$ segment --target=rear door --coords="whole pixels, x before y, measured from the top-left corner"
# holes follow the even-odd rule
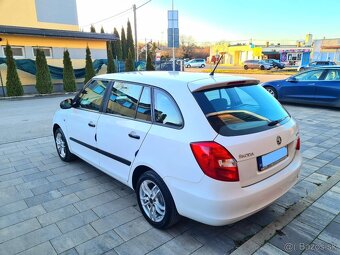
[[[328,69],[327,72],[322,80],[316,82],[316,87],[315,100],[325,105],[335,106],[335,105],[340,103],[340,69]]]
[[[312,70],[304,72],[295,76],[296,80],[294,81],[286,81],[280,90],[281,97],[286,101],[297,102],[313,102],[315,98],[316,88],[318,82],[323,79],[324,75],[324,69],[315,69],[317,70]]]
[[[127,182],[131,165],[143,141],[151,126],[151,91],[150,87],[127,82],[115,81],[108,96],[106,106],[103,113],[98,120],[97,137],[97,144],[100,155],[99,159],[101,168],[109,174],[123,182]]]

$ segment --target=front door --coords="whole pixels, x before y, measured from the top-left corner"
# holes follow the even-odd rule
[[[100,152],[100,167],[115,178],[123,182],[127,183],[131,165],[134,160],[145,137],[151,127],[151,91],[150,87],[140,85],[127,82],[120,82],[116,81],[113,85],[110,93],[105,111],[100,117],[98,121],[97,138],[98,151]]]
[[[75,107],[71,108],[71,111],[67,123],[70,145],[72,152],[91,164],[97,166],[99,165],[99,158],[96,149],[97,144],[96,139],[96,134],[97,124],[100,114],[100,109],[102,105],[105,90],[109,82],[97,80],[93,80],[82,90],[76,100]]]

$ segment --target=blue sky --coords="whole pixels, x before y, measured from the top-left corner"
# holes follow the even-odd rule
[[[246,39],[252,38],[265,40],[270,39],[293,40],[303,39],[307,33],[313,34],[314,38],[340,38],[340,0],[223,0],[174,0],[175,9],[179,10],[179,26],[181,35],[191,36],[197,41],[212,41]],[[139,40],[144,41],[145,38],[166,41],[167,17],[167,10],[171,8],[171,0],[154,0],[137,10]],[[128,9],[134,3],[139,6],[148,0],[96,0],[96,5],[93,5],[93,0],[77,0],[80,25],[85,25]],[[127,19],[133,20],[132,12],[128,12],[111,20],[97,24],[98,28],[102,25],[108,30],[115,26],[120,29],[122,25],[126,26]]]

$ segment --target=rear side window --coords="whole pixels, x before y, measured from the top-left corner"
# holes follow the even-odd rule
[[[157,123],[179,128],[183,126],[183,122],[181,114],[177,106],[177,105],[170,95],[163,91],[155,88],[154,93],[155,105],[154,109],[155,113],[155,122]]]
[[[340,69],[336,70],[338,69],[334,70],[328,70],[328,72],[325,78],[325,80],[330,81],[340,81]]]
[[[136,111],[139,98],[141,94],[143,87],[139,85],[122,82],[115,82],[112,88],[108,103],[106,110],[107,113],[115,114],[124,116],[132,118],[135,118]]]
[[[107,81],[97,80],[93,80],[89,85],[82,90],[78,97],[78,104],[80,108],[96,111],[99,111],[100,108],[102,103],[104,94],[107,86],[108,86],[109,82]]]
[[[279,103],[260,85],[250,85],[252,86],[228,87],[218,88],[206,91],[193,92],[193,94],[200,107],[211,125],[218,134],[225,136],[229,136],[244,135],[268,130],[276,126],[273,121],[277,121],[282,124],[289,120],[289,115]]]
[[[148,121],[151,121],[151,91],[150,87],[144,87],[141,97],[139,101],[137,109],[136,118],[137,119]]]

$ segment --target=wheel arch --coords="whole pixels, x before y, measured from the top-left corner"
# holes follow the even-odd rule
[[[132,179],[131,181],[132,187],[135,191],[137,183],[140,176],[144,173],[148,171],[151,171],[149,170],[156,172],[153,169],[145,165],[141,165],[137,166],[134,170],[132,174]]]

